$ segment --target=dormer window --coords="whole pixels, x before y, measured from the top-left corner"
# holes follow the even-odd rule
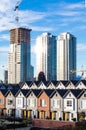
[[[86,94],[84,94],[84,97],[86,97]]]
[[[71,94],[69,94],[69,97],[71,97]]]
[[[56,98],[58,96],[57,92],[56,94]]]
[[[31,93],[31,96],[33,96],[33,93]]]

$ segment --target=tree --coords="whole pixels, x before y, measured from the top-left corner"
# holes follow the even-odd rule
[[[45,75],[44,72],[41,71],[38,75],[38,81],[46,81]]]

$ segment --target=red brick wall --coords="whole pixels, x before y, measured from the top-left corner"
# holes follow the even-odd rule
[[[1,92],[0,93],[0,99],[2,99],[2,103],[0,104],[0,108],[5,108],[5,98]]]
[[[42,110],[46,112],[46,113],[49,118],[50,114],[49,116],[50,112],[49,113],[50,109],[50,100],[48,96],[47,96],[45,92],[41,92],[43,93],[38,97],[38,110]],[[43,100],[41,99],[45,99],[47,104],[45,105],[47,106],[42,107],[44,106],[40,106],[40,100]]]
[[[70,128],[74,127],[79,125],[78,122],[73,122],[59,121],[46,120],[42,120],[37,119],[33,120],[33,124],[32,122],[33,126],[40,127],[54,128],[64,127],[63,128],[63,129],[68,126],[70,126]]]

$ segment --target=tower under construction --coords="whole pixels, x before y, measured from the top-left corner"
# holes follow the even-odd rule
[[[10,51],[8,55],[8,83],[19,83],[20,81],[25,82],[23,81],[31,80],[33,76],[33,67],[31,66],[30,45],[30,35],[31,29],[21,28],[13,28],[15,29],[11,29],[10,32]]]

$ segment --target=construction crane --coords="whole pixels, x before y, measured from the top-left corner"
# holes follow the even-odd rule
[[[83,69],[83,64],[81,67],[81,70],[70,70],[71,73],[81,72],[81,79],[85,79],[84,76],[84,72],[85,74],[86,70]]]
[[[18,12],[18,8],[21,2],[21,0],[18,0],[15,6],[14,10],[16,13],[15,22],[16,20],[17,27],[18,25],[19,19]]]

